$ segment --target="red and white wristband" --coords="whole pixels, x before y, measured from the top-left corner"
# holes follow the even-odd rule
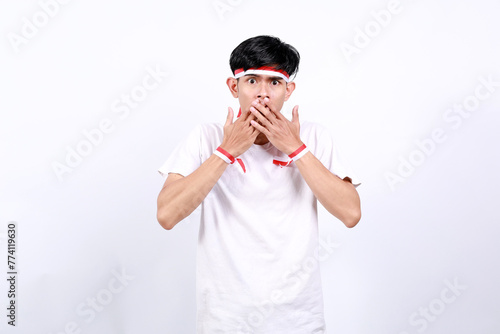
[[[304,144],[301,146],[295,151],[289,155],[289,158],[296,161],[297,160],[304,156],[309,150],[305,144]]]
[[[232,155],[220,147],[218,147],[214,153],[216,155],[226,162],[226,163],[231,164],[235,162],[236,160]]]
[[[296,161],[310,151],[304,143],[303,145],[289,155],[288,154],[289,160],[287,161],[282,161],[276,158],[273,161],[274,164],[281,167],[285,167],[289,165],[292,161]],[[214,154],[229,164],[232,164],[236,162],[241,166],[243,173],[246,173],[246,168],[242,160],[243,159],[235,158],[229,153],[220,147],[218,147],[214,152]]]
[[[273,163],[278,166],[283,167],[285,167],[291,164],[294,160],[296,161],[305,155],[309,150],[305,144],[303,144],[303,145],[289,155],[288,156],[288,161],[282,161],[279,156],[274,158],[276,159],[273,159]]]
[[[246,169],[244,164],[242,160],[240,159],[235,158],[229,153],[220,147],[218,147],[214,152],[214,154],[229,164],[233,164],[234,162],[238,162],[241,167],[243,171],[243,173],[246,173]]]

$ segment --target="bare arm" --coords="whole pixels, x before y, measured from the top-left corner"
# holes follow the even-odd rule
[[[355,188],[350,181],[341,179],[328,170],[310,151],[301,158],[295,162],[304,179],[316,197],[320,202],[329,212],[340,220],[348,227],[354,227],[359,221],[361,216],[360,201],[359,196]],[[292,121],[287,120],[280,112],[274,112],[265,105],[266,99],[263,104],[256,102],[250,110],[258,119],[262,125],[254,121],[250,122],[254,127],[266,135],[266,136],[276,148],[288,155],[304,144],[300,138],[300,128],[297,105],[293,110]]]
[[[203,163],[199,168],[189,175],[185,177],[179,174],[169,174],[161,191],[158,197],[157,204],[158,208],[157,213],[157,219],[161,226],[168,230],[172,229],[176,224],[188,216],[199,206],[222,175],[228,165],[225,161],[214,155],[213,155]]]
[[[332,173],[310,152],[295,162],[304,179],[307,183],[318,200],[329,212],[343,222],[347,227],[352,228],[358,223],[361,217],[360,202],[359,196],[355,188],[350,181],[341,179]]]
[[[168,230],[172,229],[176,224],[191,214],[203,201],[222,175],[228,164],[213,153],[201,166],[192,173],[185,177],[179,174],[169,174],[162,189],[159,194],[157,201],[157,219],[161,226]],[[254,119],[253,115],[247,112],[233,123],[233,112],[230,107],[224,128],[224,136],[222,144],[220,146],[235,157],[239,156],[247,150],[253,143],[259,132],[250,125],[250,121]]]

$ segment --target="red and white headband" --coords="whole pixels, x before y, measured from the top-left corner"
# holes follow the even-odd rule
[[[234,78],[238,79],[239,78],[243,76],[251,74],[262,75],[278,76],[281,77],[284,81],[288,83],[290,81],[288,73],[286,71],[280,70],[277,69],[272,67],[265,66],[263,67],[255,68],[251,68],[247,70],[245,72],[243,68],[242,68],[235,70],[234,74]]]

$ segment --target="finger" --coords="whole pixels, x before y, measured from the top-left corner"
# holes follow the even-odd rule
[[[266,134],[267,137],[270,133],[267,129],[258,123],[254,120],[253,120],[250,122],[253,127],[257,130],[265,134]]]
[[[272,112],[272,115],[278,120],[287,120],[281,112]]]
[[[268,103],[269,103],[270,99],[266,97],[263,102],[264,107],[269,110],[271,115],[279,119],[283,117],[279,117],[282,116],[280,112],[279,111],[277,112],[273,109],[271,107]]]
[[[248,122],[250,126],[250,121],[252,120],[256,120],[257,122],[258,118],[250,111],[248,113],[248,117],[246,119]]]
[[[244,113],[239,119],[246,124],[248,124],[250,127],[250,121],[253,119],[257,119],[253,113],[250,110],[245,112]]]
[[[245,111],[245,112],[241,110],[241,108],[240,107],[239,114],[239,115],[234,123],[235,123],[239,122],[237,123],[245,122],[245,121],[248,116],[248,112]]]
[[[292,123],[297,124],[299,124],[299,117],[298,112],[299,106],[297,105],[293,108],[292,115]]]
[[[259,111],[259,110],[252,106],[251,108],[250,106],[250,110],[253,116],[264,125],[268,126],[272,124],[271,123],[268,118]]]
[[[250,124],[250,126],[252,130],[251,135],[251,139],[252,137],[255,141],[255,139],[261,132],[261,131],[254,127]]]
[[[276,117],[272,111],[271,109],[267,108],[262,104],[256,101],[255,100],[252,104],[253,107],[259,112],[263,115],[272,123],[274,122],[272,122]]]
[[[228,107],[228,113],[226,121],[224,126],[230,126],[228,125],[232,124],[233,116],[234,118],[234,113],[231,107]]]
[[[268,106],[270,99],[266,97],[263,101],[263,103],[262,103],[265,107],[266,108],[272,111],[269,105]]]

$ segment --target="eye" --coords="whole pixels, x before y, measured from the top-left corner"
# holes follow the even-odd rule
[[[272,85],[276,86],[277,85],[280,83],[279,80],[273,80],[272,83]]]
[[[253,78],[249,78],[251,79],[248,79],[248,83],[253,84],[257,83],[255,82],[257,81]]]

